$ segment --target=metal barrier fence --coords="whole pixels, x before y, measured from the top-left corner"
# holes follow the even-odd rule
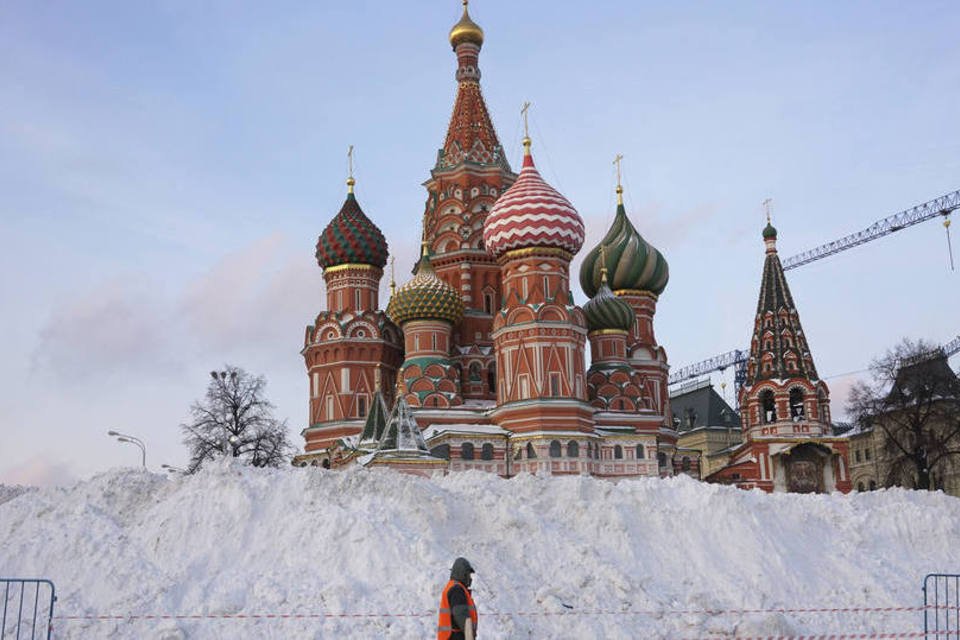
[[[54,583],[47,579],[0,578],[0,588],[5,594],[0,621],[0,640],[11,638],[18,640],[49,640],[52,636],[52,622],[54,606],[56,599]]]
[[[925,577],[923,586],[924,598],[924,628],[925,638],[936,638],[948,640],[960,640],[960,575],[950,574],[929,574]]]

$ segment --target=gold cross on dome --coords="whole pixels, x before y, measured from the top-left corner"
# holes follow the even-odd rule
[[[523,118],[524,124],[524,137],[529,138],[528,121],[528,111],[531,104],[528,100],[522,104],[521,113]]]
[[[616,166],[617,176],[617,186],[621,188],[621,163],[624,157],[622,154],[617,154],[613,162]]]
[[[353,149],[354,149],[353,145],[349,145],[347,154],[348,158],[348,177],[353,179]]]
[[[765,211],[768,224],[772,223],[771,222],[771,208],[772,198],[765,198],[762,203]]]

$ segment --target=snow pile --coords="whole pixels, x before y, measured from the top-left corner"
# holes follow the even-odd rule
[[[132,470],[107,472],[70,488],[23,491],[0,505],[0,575],[50,577],[58,587],[57,616],[173,614],[376,614],[367,618],[144,620],[120,621],[58,620],[56,638],[432,638],[439,593],[454,557],[465,555],[477,569],[474,591],[480,613],[480,639],[686,637],[916,631],[923,628],[920,613],[706,613],[742,609],[919,606],[921,580],[926,573],[960,571],[960,500],[939,494],[894,490],[847,496],[769,495],[698,483],[687,478],[610,482],[581,477],[541,478],[523,475],[507,481],[477,471],[428,480],[384,470],[325,471],[320,469],[254,470],[226,462],[189,477],[172,477]]]

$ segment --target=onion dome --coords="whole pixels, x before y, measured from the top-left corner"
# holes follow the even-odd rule
[[[483,235],[486,250],[496,258],[513,249],[532,247],[554,247],[575,255],[582,246],[585,237],[584,224],[578,213],[567,199],[543,180],[536,168],[530,150],[530,139],[525,137],[523,142],[525,149],[522,169],[513,185],[502,194],[492,207],[484,223]]]
[[[364,214],[357,201],[353,192],[354,178],[347,179],[348,191],[346,200],[338,213],[319,236],[316,248],[316,257],[319,265],[323,268],[350,263],[372,265],[382,269],[385,266],[388,254],[388,245],[380,229]]]
[[[432,319],[443,320],[455,325],[462,319],[464,312],[463,302],[459,293],[436,275],[425,247],[413,279],[395,290],[391,297],[386,310],[388,317],[398,326],[408,321]]]
[[[768,220],[768,223],[763,230],[762,235],[765,240],[770,239],[775,239],[777,236],[777,231]]]
[[[629,331],[633,326],[635,318],[635,312],[627,302],[613,294],[607,282],[606,269],[603,269],[600,287],[596,293],[583,307],[583,311],[586,318],[588,329],[592,331],[607,329]]]
[[[646,291],[659,295],[665,288],[669,279],[668,264],[660,252],[646,241],[637,231],[627,217],[622,198],[622,186],[617,186],[618,204],[614,222],[599,246],[593,249],[585,256],[580,269],[580,280],[581,288],[587,296],[593,297],[598,292],[601,282],[601,262],[609,271],[609,285],[614,291],[623,290],[633,290]],[[601,260],[601,247],[605,248],[605,259]]]
[[[459,44],[467,42],[478,46],[482,46],[484,38],[483,30],[480,26],[473,22],[468,13],[468,0],[463,0],[463,14],[461,18],[451,29],[449,36],[449,40],[454,50]]]

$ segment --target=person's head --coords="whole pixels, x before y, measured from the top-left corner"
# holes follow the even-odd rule
[[[451,571],[450,578],[462,583],[468,587],[472,584],[472,576],[474,570],[469,561],[462,557],[458,557],[454,562]]]

